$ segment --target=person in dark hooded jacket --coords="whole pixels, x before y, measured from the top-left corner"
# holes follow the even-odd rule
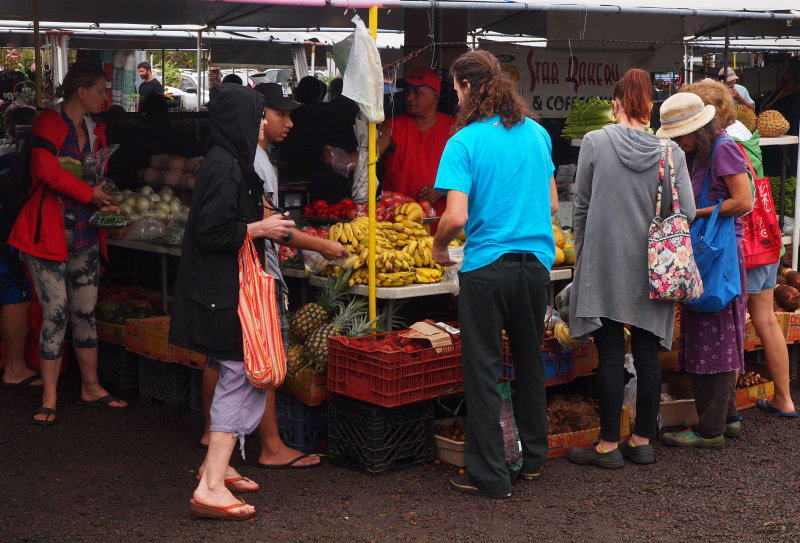
[[[252,237],[280,240],[288,236],[295,223],[279,213],[265,218],[262,203],[262,185],[253,168],[259,132],[265,127],[263,98],[251,88],[233,84],[221,84],[211,89],[210,107],[214,144],[198,172],[193,193],[176,285],[169,342],[206,354],[220,365],[220,377],[215,391],[210,415],[211,427],[208,452],[200,471],[200,481],[191,501],[191,510],[198,516],[236,520],[253,517],[256,509],[233,496],[227,485],[233,484],[225,472],[238,437],[244,458],[244,437],[257,427],[265,406],[265,393],[250,384],[245,374],[242,331],[237,311],[239,291],[238,272],[238,253],[249,232]],[[263,243],[255,243],[262,268],[265,261]]]

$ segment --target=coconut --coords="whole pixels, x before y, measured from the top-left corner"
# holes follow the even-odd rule
[[[182,170],[176,169],[170,169],[164,173],[163,177],[163,181],[165,185],[173,187],[179,185],[183,174]]]
[[[177,155],[170,156],[169,169],[174,170],[180,170],[181,172],[185,170],[187,160],[184,156]]]
[[[204,159],[204,156],[196,156],[198,157],[193,157],[187,160],[186,165],[186,171],[191,172],[189,173],[194,173],[198,170]]]
[[[152,155],[150,163],[152,168],[159,170],[164,170],[169,169],[171,158],[169,155],[165,154]]]
[[[768,110],[761,113],[757,118],[756,123],[756,127],[762,137],[779,137],[787,133],[789,129],[789,122],[785,119],[781,113],[775,110]]]
[[[144,172],[144,183],[151,185],[158,184],[159,180],[159,171],[155,169],[151,168],[147,168]]]
[[[193,174],[189,176],[187,180],[186,187],[190,189],[193,189],[196,181],[196,176]]]

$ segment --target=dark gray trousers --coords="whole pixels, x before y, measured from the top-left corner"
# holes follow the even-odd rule
[[[501,399],[495,387],[501,370],[502,329],[507,331],[513,356],[515,381],[514,412],[523,451],[523,473],[537,473],[546,458],[548,449],[546,403],[541,347],[550,275],[533,254],[527,254],[524,261],[506,261],[502,258],[486,266],[460,275],[459,314],[461,330],[463,375],[467,409],[467,421],[465,457],[472,483],[486,493],[499,494],[510,492],[511,482],[505,460],[503,434],[500,424]]]
[[[738,414],[736,406],[736,371],[709,374],[702,374],[690,373],[699,420],[694,429],[697,434],[707,438],[719,436],[725,431],[725,424],[738,419]]]

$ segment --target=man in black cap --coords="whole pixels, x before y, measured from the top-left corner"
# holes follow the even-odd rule
[[[273,207],[277,204],[278,182],[276,171],[270,161],[266,151],[269,145],[283,141],[293,126],[289,113],[301,106],[283,95],[282,87],[275,83],[261,83],[254,88],[264,97],[265,113],[265,125],[260,132],[254,162],[254,170],[263,183],[264,196]],[[258,466],[267,469],[303,469],[319,466],[321,462],[320,456],[304,454],[285,445],[280,437],[277,423],[275,390],[269,390],[267,395],[264,413],[258,426],[261,448]],[[280,244],[295,248],[317,251],[329,260],[347,256],[349,252],[336,241],[314,237],[292,228],[291,233]],[[275,277],[275,292],[280,321],[284,350],[288,352],[288,322],[285,315],[285,298],[289,291],[280,272],[277,244],[267,241],[266,252],[269,273]],[[203,375],[203,399],[207,425],[201,443],[208,438],[209,427],[208,423],[212,397],[219,375],[213,363],[206,366]],[[240,492],[258,488],[255,483],[247,479],[236,481]],[[232,468],[228,468],[231,478],[238,476]]]

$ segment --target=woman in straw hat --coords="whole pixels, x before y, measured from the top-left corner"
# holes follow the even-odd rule
[[[651,440],[657,438],[657,419],[661,389],[661,371],[657,351],[671,348],[674,319],[674,305],[650,299],[646,258],[630,262],[629,254],[647,255],[647,233],[655,212],[661,153],[661,140],[644,129],[651,118],[653,89],[650,74],[642,69],[630,69],[615,86],[612,101],[618,123],[587,134],[581,146],[576,177],[575,244],[577,258],[570,299],[570,326],[573,337],[593,336],[599,359],[598,384],[601,431],[599,443],[587,448],[571,447],[566,454],[572,462],[606,468],[622,468],[624,457],[637,464],[652,464],[655,460]],[[630,323],[634,361],[637,373],[636,424],[630,440],[620,443],[620,416],[623,401],[625,342],[623,326]],[[670,141],[680,208],[690,221],[694,216],[694,198],[683,151]],[[666,203],[672,200],[667,176],[665,192]],[[617,265],[621,260],[630,263],[623,267]]]
[[[681,323],[677,364],[691,376],[699,419],[697,424],[683,431],[665,433],[662,438],[666,444],[680,446],[718,447],[724,444],[726,425],[739,422],[735,399],[736,372],[744,370],[744,339],[746,296],[740,295],[719,311],[712,313],[692,312],[681,306]],[[746,273],[741,243],[743,234],[740,216],[752,209],[752,194],[742,153],[720,125],[714,105],[704,105],[702,98],[692,93],[687,92],[674,95],[664,102],[660,110],[661,126],[657,133],[659,137],[672,139],[686,153],[695,199],[699,200],[707,172],[709,176],[708,200],[713,201],[722,200],[719,216],[735,216],[736,238],[742,293],[746,293]],[[714,207],[697,208],[696,217],[710,217]],[[733,426],[727,432],[732,436]]]
[[[784,417],[797,417],[790,391],[789,356],[784,334],[777,320],[773,307],[773,297],[779,261],[777,256],[774,263],[747,269],[747,309],[757,334],[762,342],[765,361],[775,384],[775,397],[770,400],[758,400],[757,407],[768,412]],[[721,82],[705,79],[691,84],[682,86],[679,92],[691,92],[700,96],[704,103],[715,106],[717,118],[734,141],[741,142],[748,154],[757,176],[763,179],[762,157],[758,133],[752,134],[740,121],[736,120],[736,109],[731,95]],[[740,422],[726,424],[726,436],[733,437],[737,432]],[[751,189],[755,192],[755,187],[751,184]]]

